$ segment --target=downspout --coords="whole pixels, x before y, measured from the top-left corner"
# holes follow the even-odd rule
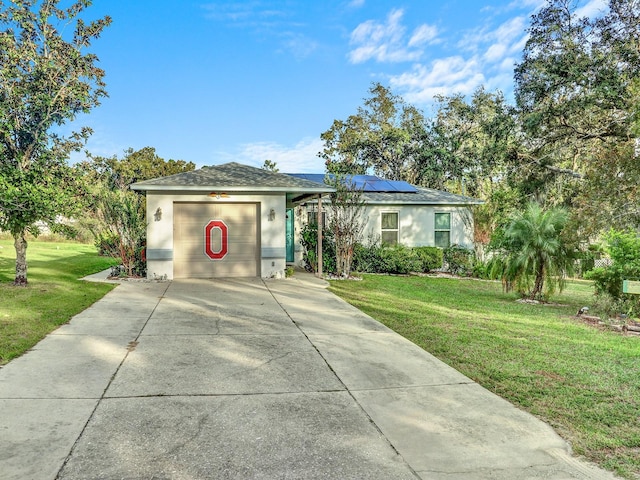
[[[318,194],[317,229],[317,261],[318,265],[317,272],[317,276],[321,279],[323,275],[323,267],[322,263],[323,257],[323,250],[322,241],[323,237],[322,233],[323,229],[322,218],[322,194]]]

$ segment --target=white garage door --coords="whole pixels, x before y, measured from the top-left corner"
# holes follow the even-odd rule
[[[204,203],[174,203],[174,278],[250,277],[259,275],[258,222],[258,204],[218,203],[214,204]]]

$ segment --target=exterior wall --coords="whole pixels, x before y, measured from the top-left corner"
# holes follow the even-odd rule
[[[380,240],[381,231],[381,217],[383,212],[397,212],[399,221],[399,243],[410,247],[435,245],[435,213],[451,213],[451,219],[450,242],[473,250],[473,225],[470,221],[470,211],[466,206],[414,205],[368,205],[365,209],[364,214],[368,219],[363,235],[363,243]],[[295,263],[300,266],[304,265],[303,258],[304,249],[300,243],[301,231],[307,221],[307,213],[311,211],[317,212],[317,205],[308,205],[295,207]],[[329,210],[324,203],[323,209],[329,222]]]
[[[399,223],[399,243],[410,247],[435,245],[435,213],[451,213],[451,219],[450,242],[468,248],[473,248],[473,227],[468,220],[470,213],[466,207],[421,205],[374,205],[366,207],[365,214],[368,218],[363,238],[366,243],[369,238],[379,238],[381,231],[381,219],[382,213],[391,212],[397,212]]]
[[[233,203],[258,203],[258,222],[259,226],[258,241],[261,251],[259,264],[260,276],[264,278],[283,278],[286,265],[286,240],[285,233],[286,211],[285,206],[286,202],[284,194],[262,195],[229,193],[228,197],[218,199],[210,197],[205,193],[197,194],[177,194],[170,192],[161,192],[147,191],[147,277],[151,279],[158,278],[173,279],[173,248],[174,202]],[[270,220],[270,213],[273,208],[275,215]],[[160,216],[156,215],[158,208],[162,211]]]

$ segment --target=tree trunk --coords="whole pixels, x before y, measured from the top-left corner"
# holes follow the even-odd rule
[[[530,297],[533,300],[539,300],[542,293],[544,280],[544,265],[541,263],[537,270],[536,275],[533,292],[532,290]]]
[[[27,247],[27,243],[24,232],[14,234],[14,243],[16,254],[16,264],[14,285],[19,286],[27,286],[27,262],[26,257]]]

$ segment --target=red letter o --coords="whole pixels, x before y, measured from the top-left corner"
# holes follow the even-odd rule
[[[220,220],[211,220],[205,227],[205,252],[207,256],[213,260],[221,260],[228,252],[228,228],[224,222]],[[211,233],[214,228],[220,229],[221,235],[221,247],[219,251],[213,251],[211,244]]]

